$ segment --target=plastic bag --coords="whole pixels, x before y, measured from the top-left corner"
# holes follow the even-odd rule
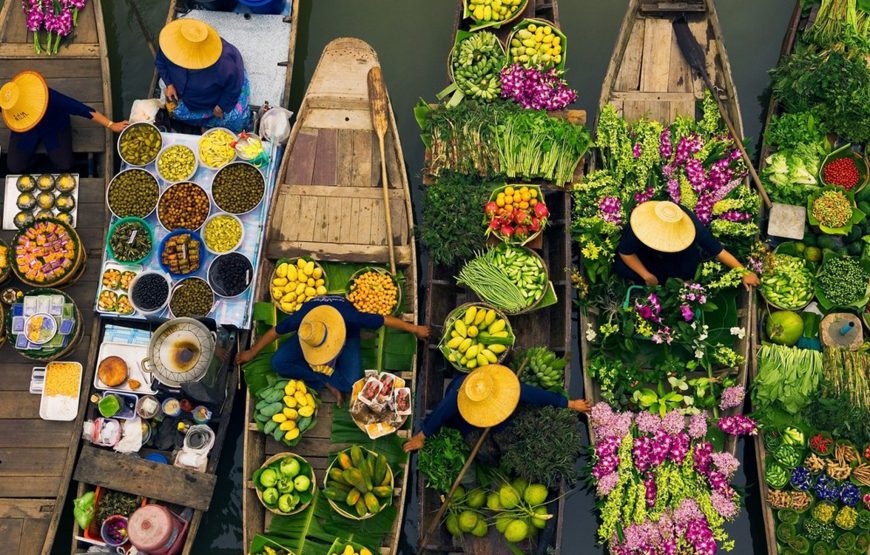
[[[73,501],[74,507],[74,517],[79,527],[83,530],[87,529],[90,525],[95,515],[95,501],[96,495],[94,491],[89,491]]]
[[[293,116],[293,112],[281,107],[272,107],[263,114],[260,120],[259,127],[260,136],[264,139],[276,144],[285,144],[289,137],[291,130],[289,120]]]
[[[130,123],[146,122],[153,123],[158,112],[163,106],[163,101],[156,99],[140,99],[134,101],[129,118]]]

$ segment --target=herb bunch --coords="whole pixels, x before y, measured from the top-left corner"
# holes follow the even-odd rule
[[[454,428],[444,426],[438,433],[427,439],[419,455],[418,462],[418,469],[428,478],[428,486],[443,492],[448,492],[465,463],[470,453],[470,449],[459,431]]]

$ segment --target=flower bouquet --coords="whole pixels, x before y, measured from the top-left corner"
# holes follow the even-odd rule
[[[39,54],[44,53],[50,55],[58,53],[61,39],[71,35],[72,31],[77,25],[78,12],[85,7],[87,0],[21,0],[28,30],[33,33],[34,50]],[[45,31],[47,35],[45,45],[41,44],[41,31]]]

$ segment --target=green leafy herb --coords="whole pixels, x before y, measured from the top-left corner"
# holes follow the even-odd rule
[[[418,469],[428,478],[428,486],[443,492],[448,492],[465,463],[470,453],[469,447],[458,430],[448,427],[443,427],[438,433],[427,439],[419,455],[418,462]]]
[[[765,137],[768,144],[779,149],[787,149],[794,148],[804,144],[816,144],[825,140],[825,131],[818,117],[810,110],[805,112],[788,113],[773,117],[765,132]]]
[[[777,404],[792,414],[797,414],[808,405],[817,392],[822,371],[822,354],[817,351],[771,344],[762,346],[759,351],[758,360],[758,376],[753,382],[752,398],[754,408],[761,409]]]

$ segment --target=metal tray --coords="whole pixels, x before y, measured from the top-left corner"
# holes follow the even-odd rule
[[[14,223],[14,217],[19,211],[16,203],[19,193],[16,185],[18,177],[22,174],[8,175],[5,178],[4,200],[2,226],[2,230],[18,230]],[[77,227],[78,221],[79,193],[80,183],[80,176],[76,173],[71,174],[77,183],[71,193],[75,201],[75,205],[73,209],[70,213],[73,219],[73,228]],[[36,207],[30,211],[33,215],[39,210]],[[56,179],[61,174],[57,173],[50,174]],[[56,215],[60,212],[53,207],[52,212]],[[55,189],[51,192],[57,197],[59,193]],[[31,174],[36,178],[41,174]],[[38,194],[38,190],[34,194]]]

